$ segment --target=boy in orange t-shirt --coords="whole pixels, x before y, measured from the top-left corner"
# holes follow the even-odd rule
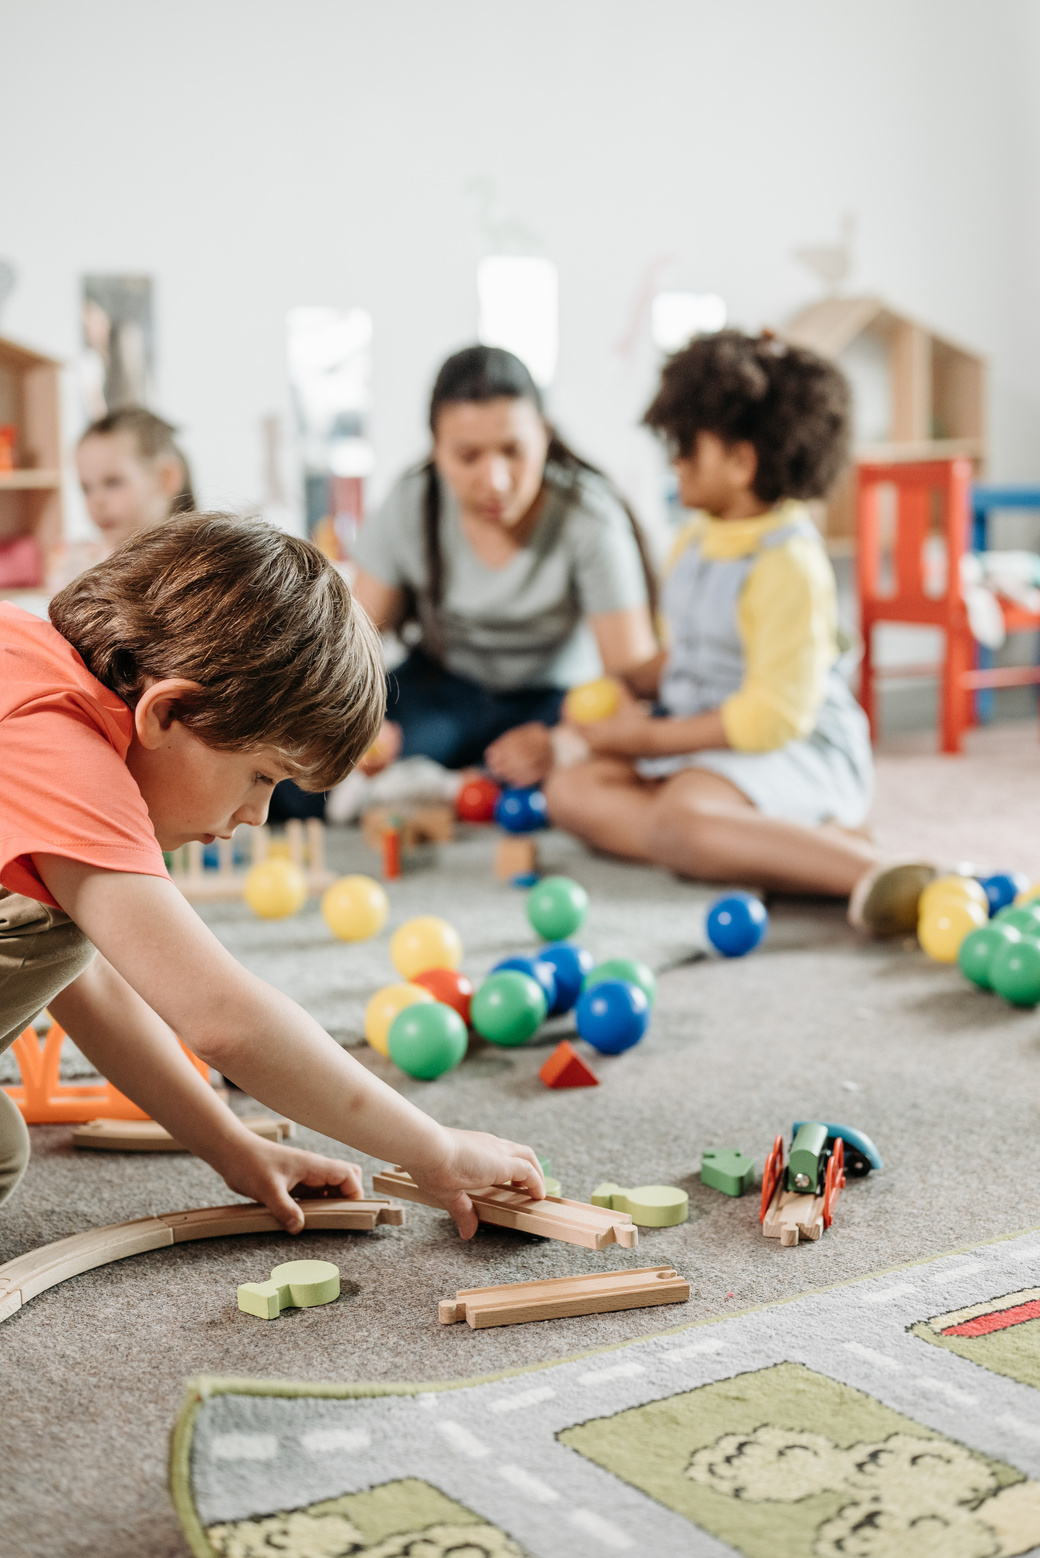
[[[317,790],[337,784],[371,745],[384,713],[385,681],[377,635],[333,567],[310,545],[259,522],[194,513],[133,538],[53,598],[49,626],[11,605],[0,605],[0,1052],[46,1006],[100,1071],[243,1194],[266,1204],[290,1232],[304,1224],[293,1188],[334,1186],[350,1197],[363,1192],[357,1166],[262,1140],[243,1128],[187,1059],[174,1037],[253,1096],[323,1134],[400,1165],[450,1209],[464,1238],[478,1225],[467,1191],[515,1181],[539,1197],[545,1189],[534,1151],[491,1135],[443,1128],[369,1073],[288,998],[244,970],[217,941],[168,878],[161,851],[230,835],[238,824],[264,822],[273,785],[287,776]],[[9,1194],[28,1161],[28,1133],[11,1099],[0,1089],[0,1201]]]

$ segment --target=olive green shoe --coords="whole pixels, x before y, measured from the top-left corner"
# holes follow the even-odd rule
[[[917,927],[919,899],[925,888],[938,874],[938,868],[931,862],[905,860],[878,864],[867,872],[856,885],[849,902],[848,918],[851,925],[876,937],[915,934]]]

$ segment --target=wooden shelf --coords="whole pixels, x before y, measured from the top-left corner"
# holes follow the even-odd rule
[[[59,490],[61,486],[61,474],[59,470],[41,469],[17,469],[12,471],[0,471],[0,491],[35,490]]]

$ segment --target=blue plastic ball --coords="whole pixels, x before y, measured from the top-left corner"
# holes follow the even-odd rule
[[[554,969],[556,980],[556,999],[550,1010],[550,1015],[557,1015],[572,1010],[581,994],[585,978],[593,969],[595,961],[591,953],[585,949],[564,941],[547,944],[539,950],[538,959],[551,965]]]
[[[712,906],[707,917],[706,929],[711,945],[725,957],[741,957],[759,945],[766,935],[769,922],[768,912],[760,900],[745,892],[736,892],[718,899]]]
[[[1030,879],[1023,873],[1019,872],[995,873],[979,880],[989,902],[991,917],[1012,904],[1019,893],[1025,891],[1030,885]]]
[[[579,1036],[599,1052],[605,1054],[618,1054],[632,1047],[642,1038],[648,1024],[650,1007],[645,992],[638,986],[618,980],[605,980],[584,992],[576,1005],[576,1023]]]
[[[519,834],[535,831],[547,825],[547,808],[544,795],[539,787],[505,789],[495,805],[495,821],[508,832]]]
[[[513,970],[526,974],[537,982],[542,989],[546,1000],[547,1011],[552,1012],[557,998],[557,984],[555,970],[552,964],[540,956],[535,957],[515,956],[503,960],[496,964],[490,972],[495,973],[507,970]]]

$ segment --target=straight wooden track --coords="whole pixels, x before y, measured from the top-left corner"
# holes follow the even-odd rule
[[[689,1301],[689,1285],[670,1266],[606,1272],[457,1291],[456,1298],[439,1302],[438,1318],[444,1325],[464,1321],[473,1329],[591,1314]]]
[[[538,1202],[525,1193],[500,1186],[469,1193],[480,1222],[544,1236],[599,1251],[613,1243],[629,1249],[636,1246],[639,1235],[630,1215],[550,1195]],[[441,1202],[421,1192],[409,1175],[399,1167],[373,1175],[373,1189],[420,1204],[445,1209]]]

